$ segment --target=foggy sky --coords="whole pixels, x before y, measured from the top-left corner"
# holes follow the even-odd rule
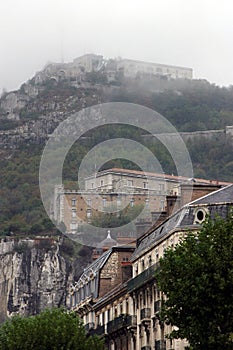
[[[68,62],[85,53],[96,53],[108,58],[121,57],[194,68],[194,78],[203,78],[219,85],[233,85],[233,4],[232,0],[103,0],[0,0],[0,94],[3,88],[10,90],[17,88],[45,66],[49,62]]]

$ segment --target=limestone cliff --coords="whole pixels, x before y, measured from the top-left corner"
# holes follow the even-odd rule
[[[36,314],[47,307],[66,305],[67,290],[70,281],[81,273],[87,261],[82,259],[82,263],[78,258],[73,260],[61,253],[61,241],[42,238],[38,239],[19,239],[7,238],[0,240],[0,321],[3,321],[7,316],[11,316],[15,314],[28,315]]]

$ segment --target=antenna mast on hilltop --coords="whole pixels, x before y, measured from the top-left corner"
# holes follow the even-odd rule
[[[61,63],[64,63],[64,53],[63,38],[63,32],[62,30],[61,37]]]
[[[60,57],[61,63],[64,63],[64,28],[62,22],[59,27],[60,27]]]

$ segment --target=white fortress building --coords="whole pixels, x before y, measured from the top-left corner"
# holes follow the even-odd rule
[[[159,76],[164,76],[168,78],[177,79],[192,79],[193,73],[191,68],[175,66],[156,63],[147,62],[128,59],[122,59],[117,62],[117,67],[124,70],[124,76],[133,78],[139,76],[141,74],[145,74]]]
[[[90,54],[86,54],[72,60],[74,62],[64,63],[51,63],[46,66],[43,71],[39,72],[35,75],[35,80],[36,84],[41,84],[46,80],[51,78],[56,80],[71,79],[71,80],[76,79],[83,81],[85,73],[97,72],[104,73],[109,81],[114,81],[117,74],[127,78],[131,78],[131,79],[147,77],[154,78],[152,77],[172,79],[192,79],[193,73],[192,68],[183,67],[163,64],[147,62],[129,59],[115,58],[117,59],[105,59],[102,55]]]

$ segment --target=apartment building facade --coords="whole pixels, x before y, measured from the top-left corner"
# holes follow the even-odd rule
[[[151,228],[147,233],[137,240],[136,250],[130,252],[131,258],[127,261],[122,261],[118,268],[114,270],[117,275],[122,276],[122,267],[124,263],[132,268],[132,274],[131,278],[112,284],[112,289],[106,289],[105,293],[101,295],[101,278],[92,293],[92,300],[89,295],[84,296],[85,284],[81,284],[83,280],[82,275],[77,284],[72,286],[71,301],[71,308],[77,312],[83,320],[89,333],[101,335],[105,338],[107,349],[112,350],[172,350],[184,350],[188,344],[186,340],[179,339],[171,340],[166,337],[172,330],[171,326],[164,324],[160,319],[159,312],[164,297],[162,292],[157,287],[154,275],[157,268],[159,260],[163,255],[166,248],[177,244],[182,236],[191,230],[196,231],[200,229],[207,216],[214,218],[216,214],[224,218],[228,215],[233,206],[233,185],[229,185],[185,205],[159,225]],[[108,251],[93,263],[103,267],[112,255],[112,251]],[[75,294],[83,295],[80,299],[76,299]],[[89,265],[89,271],[93,270],[93,265]],[[129,276],[130,270],[128,266],[128,276]]]

